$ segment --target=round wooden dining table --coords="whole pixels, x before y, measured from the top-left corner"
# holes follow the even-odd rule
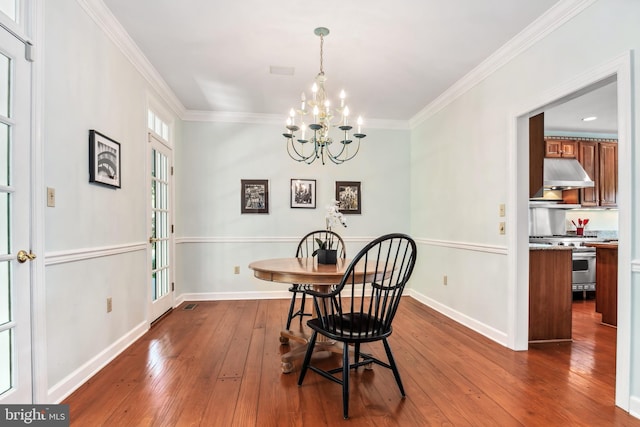
[[[310,258],[286,258],[268,259],[251,262],[248,267],[253,270],[256,278],[267,281],[291,284],[310,284],[319,292],[328,292],[331,286],[339,283],[351,261],[350,259],[338,259],[336,264],[319,264],[316,257]],[[280,338],[281,343],[286,344],[291,340],[304,344],[282,355],[282,373],[291,373],[293,366],[292,361],[304,356],[308,344],[309,336],[301,322],[301,327],[299,331],[287,330],[281,331]],[[373,281],[376,276],[376,269],[375,262],[366,263],[362,262],[357,264],[354,270],[356,282]],[[319,336],[316,343],[316,350],[313,357],[325,357],[333,353],[342,354],[342,348],[332,341],[326,340]]]

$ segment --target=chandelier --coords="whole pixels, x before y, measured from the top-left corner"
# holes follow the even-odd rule
[[[361,141],[366,135],[361,132],[363,122],[361,116],[356,120],[357,132],[352,135],[358,140],[355,148],[350,148],[352,141],[349,136],[349,132],[353,129],[349,122],[350,111],[345,102],[346,95],[343,89],[339,94],[339,105],[332,109],[332,104],[326,93],[325,84],[326,79],[323,68],[323,47],[324,37],[329,34],[329,29],[322,27],[314,29],[315,34],[320,37],[320,70],[312,87],[312,98],[307,100],[304,91],[301,96],[300,109],[291,108],[286,124],[287,132],[283,134],[287,141],[287,152],[293,160],[310,164],[320,158],[324,166],[326,158],[337,164],[343,163],[355,157],[359,150]],[[331,128],[337,128],[336,138],[340,144],[332,153],[330,146],[335,142],[330,133]],[[310,124],[306,125],[305,120],[311,120]],[[298,130],[300,138],[295,137]],[[310,145],[310,150],[305,149]],[[299,127],[296,122],[300,123]]]

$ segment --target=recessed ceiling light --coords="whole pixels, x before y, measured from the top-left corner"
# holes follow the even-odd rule
[[[588,117],[582,118],[582,121],[588,122],[589,121],[593,121],[597,119],[597,117],[595,116],[590,116]]]

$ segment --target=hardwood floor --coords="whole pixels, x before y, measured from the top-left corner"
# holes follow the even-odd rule
[[[284,326],[288,300],[265,300],[198,302],[194,310],[176,309],[62,403],[70,404],[71,426],[326,426],[330,425],[371,426],[640,426],[640,421],[614,406],[615,346],[615,328],[600,325],[593,301],[574,301],[573,343],[537,344],[526,352],[511,351],[464,327],[408,297],[404,297],[394,323],[394,334],[389,338],[408,396],[402,400],[391,372],[381,367],[368,371],[361,369],[351,374],[350,420],[342,420],[341,387],[309,371],[302,387],[297,386],[299,362],[292,374],[281,374],[279,356],[290,349],[279,344],[279,331]],[[380,343],[362,348],[379,356],[385,353]],[[341,358],[335,357],[324,361],[338,366]]]

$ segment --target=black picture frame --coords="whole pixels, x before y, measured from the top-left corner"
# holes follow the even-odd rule
[[[121,188],[121,144],[95,130],[90,130],[89,135],[89,182],[103,185],[115,188]]]
[[[269,213],[269,184],[268,180],[247,180],[243,179],[241,182],[241,214],[265,214]]]
[[[291,179],[290,192],[290,208],[309,208],[316,209],[316,180],[312,179]]]
[[[361,182],[353,181],[336,181],[335,186],[335,199],[339,204],[339,209],[342,214],[361,214]]]

